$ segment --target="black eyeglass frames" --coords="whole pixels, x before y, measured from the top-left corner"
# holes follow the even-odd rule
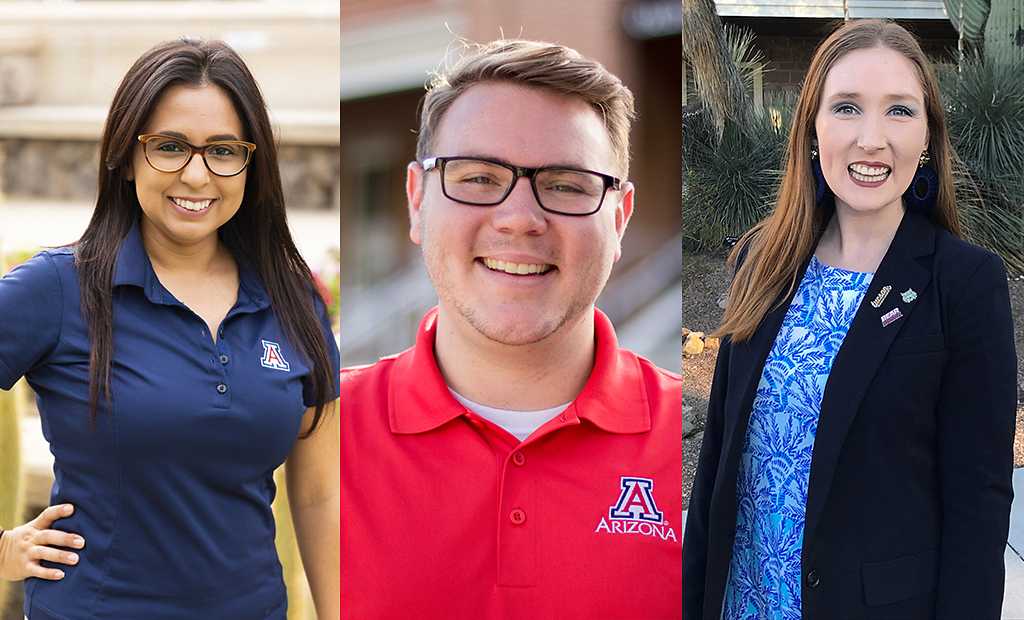
[[[515,166],[506,163],[483,158],[465,157],[430,157],[421,162],[425,171],[440,169],[442,193],[448,198],[459,203],[476,206],[495,206],[504,201],[511,192],[520,177],[528,177],[535,198],[542,209],[552,213],[573,216],[586,216],[599,212],[608,189],[620,190],[621,180],[610,175],[590,170],[561,167],[544,167],[534,168]]]

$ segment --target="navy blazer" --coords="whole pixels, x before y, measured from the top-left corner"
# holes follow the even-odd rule
[[[802,552],[802,619],[807,620],[997,620],[1000,616],[1004,584],[1004,556],[1012,497],[1012,449],[1016,401],[1016,359],[1006,273],[999,256],[960,240],[919,214],[906,213],[878,269],[833,364],[823,396],[811,463]],[[684,620],[719,620],[735,535],[737,471],[756,388],[765,362],[793,295],[767,314],[750,340],[735,344],[724,338],[718,354],[702,448],[692,492],[683,546]],[[870,305],[885,284],[893,287],[879,309]],[[880,317],[897,307],[903,316],[885,327]],[[908,303],[900,294],[910,288],[918,295]]]

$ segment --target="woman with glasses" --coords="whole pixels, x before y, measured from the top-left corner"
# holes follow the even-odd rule
[[[1015,351],[1005,268],[998,256],[961,240],[951,171],[954,158],[934,72],[916,40],[900,26],[883,20],[848,21],[821,44],[811,60],[789,135],[787,160],[774,212],[744,236],[733,255],[737,268],[728,298],[703,443],[688,514],[683,551],[684,617],[688,620],[866,619],[870,618],[995,620],[1000,617],[1004,580],[1003,562],[1012,494],[1011,475],[1016,392]]]
[[[336,414],[338,356],[323,301],[289,234],[274,141],[264,101],[250,72],[236,53],[223,43],[181,40],[151,48],[131,67],[114,96],[100,145],[99,193],[93,217],[78,243],[42,252],[0,279],[0,387],[7,389],[24,375],[37,394],[43,429],[55,458],[52,506],[30,522],[0,535],[0,577],[25,581],[25,615],[31,620],[92,618],[217,619],[286,618],[287,601],[275,544],[273,470],[287,460],[288,493],[297,536],[319,617],[338,618],[338,443]]]

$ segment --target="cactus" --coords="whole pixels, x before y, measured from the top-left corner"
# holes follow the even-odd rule
[[[982,50],[986,60],[1002,64],[1024,63],[1024,0],[944,0],[946,11],[952,23],[964,39],[976,49]]]
[[[985,31],[985,57],[1001,64],[1019,64],[1024,63],[1024,0],[998,0],[992,3]]]
[[[990,0],[944,0],[946,12],[955,29],[967,40],[973,43],[980,44],[984,38],[985,26],[989,16],[990,8]]]
[[[276,524],[276,535],[275,544],[281,561],[288,598],[289,607],[287,616],[288,620],[307,620],[315,618],[310,594],[298,548],[288,500],[284,470],[282,466],[275,473],[275,482],[277,486],[277,494],[272,505]]]
[[[24,516],[23,496],[24,494],[21,462],[20,429],[20,420],[23,408],[19,405],[24,401],[23,380],[10,391],[0,391],[0,529],[9,529],[20,524]],[[20,588],[20,584],[9,582],[0,582],[0,615],[7,608],[11,596]]]

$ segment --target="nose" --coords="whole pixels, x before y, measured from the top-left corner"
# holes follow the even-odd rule
[[[877,151],[885,147],[886,142],[882,126],[882,122],[871,117],[866,117],[861,125],[861,130],[858,139],[857,146],[863,150],[869,152]]]
[[[200,153],[194,153],[180,173],[182,182],[191,187],[198,188],[206,186],[210,181],[210,174]]]
[[[515,181],[511,192],[501,204],[492,207],[491,224],[497,231],[509,234],[534,235],[541,235],[546,231],[548,224],[547,214],[540,206],[532,189],[530,179],[525,177],[519,177]]]

